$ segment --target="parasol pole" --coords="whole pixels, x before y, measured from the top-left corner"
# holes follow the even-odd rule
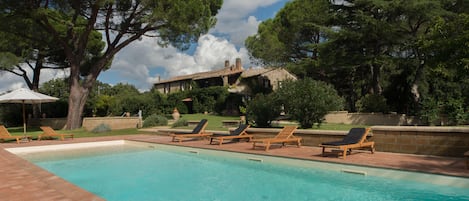
[[[22,105],[23,119],[23,129],[24,127],[23,131],[24,129],[24,134],[26,134],[26,124],[25,109],[25,103],[24,105],[25,100],[22,100]]]

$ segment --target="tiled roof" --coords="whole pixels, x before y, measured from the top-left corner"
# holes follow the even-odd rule
[[[194,80],[207,79],[207,78],[218,77],[229,75],[237,74],[238,73],[242,73],[243,71],[243,69],[242,68],[237,70],[236,69],[232,70],[229,68],[223,68],[225,69],[216,70],[207,72],[200,75],[194,78]]]
[[[166,80],[162,80],[156,83],[157,84],[167,83],[172,82],[184,80],[196,80],[205,79],[224,76],[231,75],[244,72],[243,71],[243,69],[236,69],[232,70],[231,68],[222,68],[224,69],[220,69],[211,71],[203,72],[187,75],[179,76],[171,78]]]
[[[275,70],[275,68],[252,68],[254,69],[249,69],[244,71],[241,75],[241,77],[246,78],[255,76],[266,73],[270,71]]]
[[[278,70],[278,68],[266,67],[268,68],[250,68],[246,70],[242,68],[238,69],[236,69],[234,65],[230,67],[226,67],[222,69],[215,70],[204,72],[196,73],[188,75],[177,76],[169,79],[159,81],[155,84],[161,84],[175,82],[185,80],[199,80],[212,78],[224,76],[232,75],[240,73],[242,78],[247,78],[260,75],[264,75],[272,71]]]

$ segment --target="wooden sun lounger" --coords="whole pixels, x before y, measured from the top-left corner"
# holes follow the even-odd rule
[[[184,139],[193,138],[198,138],[207,139],[213,134],[211,133],[205,132],[205,128],[207,125],[208,124],[207,119],[202,119],[199,123],[193,130],[192,132],[188,133],[173,133],[169,135],[172,136],[172,142],[178,141],[179,143],[183,141]]]
[[[367,141],[367,139],[366,138],[370,130],[370,128],[352,128],[349,132],[344,138],[344,139],[340,141],[328,142],[320,144],[319,146],[322,147],[322,154],[324,157],[325,148],[340,149],[342,152],[343,159],[345,159],[347,154],[347,151],[351,152],[352,149],[357,148],[369,148],[372,154],[373,152],[374,154],[374,142],[372,141]]]
[[[271,145],[277,143],[281,143],[283,148],[287,143],[296,143],[298,147],[301,147],[301,139],[303,138],[293,136],[293,132],[296,130],[297,126],[285,126],[274,138],[254,139],[252,140],[253,144],[253,149],[254,149],[259,146],[261,146],[265,147],[265,151],[268,151]]]
[[[172,140],[173,142],[178,141],[179,143],[186,139],[193,138],[208,139],[214,133],[210,133],[204,132],[205,133],[193,134],[179,134],[175,136],[174,135]]]
[[[64,137],[74,138],[74,134],[69,134],[57,133],[55,130],[48,126],[42,126],[40,127],[43,131],[43,134],[38,135],[38,141],[45,137],[57,137],[61,140],[63,140],[66,138]]]
[[[226,140],[243,139],[247,139],[247,141],[251,141],[253,137],[253,135],[251,135],[247,134],[246,130],[250,127],[250,125],[244,124],[240,124],[238,128],[234,130],[232,134],[228,135],[224,135],[212,136],[210,138],[210,143],[218,141],[219,145],[222,145],[225,139]]]
[[[5,141],[3,140],[11,139],[15,139],[18,145],[20,143],[21,139],[27,139],[28,142],[31,141],[31,136],[12,136],[9,132],[4,125],[0,125],[0,140]]]

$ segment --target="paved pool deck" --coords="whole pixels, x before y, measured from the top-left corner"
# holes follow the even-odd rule
[[[315,147],[303,146],[299,148],[294,145],[281,148],[274,146],[267,152],[262,149],[252,149],[252,143],[243,142],[235,143],[229,143],[221,145],[209,145],[209,142],[205,140],[193,141],[186,141],[181,143],[171,142],[171,138],[167,136],[157,135],[132,135],[101,137],[96,137],[69,139],[63,141],[57,140],[49,140],[35,141],[18,144],[12,141],[10,142],[0,143],[0,200],[19,201],[30,200],[43,201],[98,201],[103,199],[31,163],[5,150],[7,148],[49,145],[120,140],[130,140],[199,148],[221,150],[246,153],[268,155],[286,157],[318,161],[394,169],[462,177],[469,178],[469,169],[466,169],[464,157],[445,157],[390,153],[384,152],[376,152],[372,154],[368,151],[355,151],[345,159],[338,157],[336,153],[331,153],[324,157],[321,154],[321,148]]]

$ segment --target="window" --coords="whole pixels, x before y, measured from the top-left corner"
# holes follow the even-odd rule
[[[170,83],[166,83],[164,87],[164,93],[166,94],[170,93],[170,89],[171,87]]]
[[[179,85],[179,89],[180,91],[184,91],[185,89],[185,82],[180,82]]]
[[[270,88],[270,80],[263,78],[265,79],[262,79],[264,87],[266,88]]]
[[[278,80],[277,85],[279,89],[282,88],[283,82],[284,81],[279,81]]]

